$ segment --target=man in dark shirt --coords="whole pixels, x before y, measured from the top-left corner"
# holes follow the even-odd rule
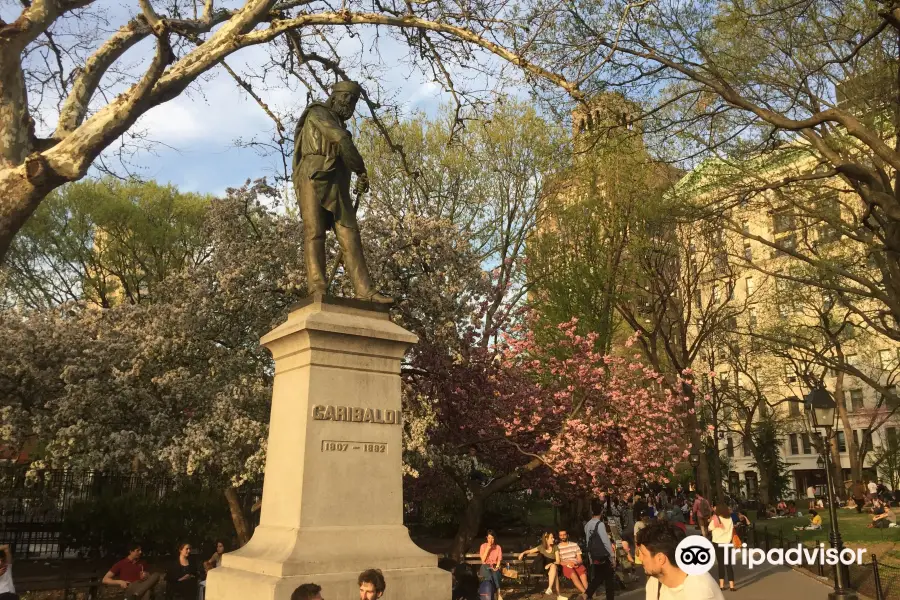
[[[104,584],[118,586],[125,590],[125,598],[140,598],[145,600],[151,597],[154,589],[160,580],[160,574],[148,574],[147,565],[141,560],[142,550],[141,546],[137,544],[131,544],[128,556],[115,564],[105,575],[102,581]]]

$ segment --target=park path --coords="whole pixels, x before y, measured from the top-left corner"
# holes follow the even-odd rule
[[[825,600],[832,588],[813,577],[786,567],[778,567],[766,565],[752,570],[741,567],[736,568],[737,592],[724,592],[725,600]],[[645,596],[644,586],[635,587],[633,583],[633,589],[626,591],[617,591],[615,598],[623,600],[642,600]],[[528,600],[542,600],[549,597],[538,592],[522,597]],[[567,591],[566,597],[575,599],[579,597],[570,587]],[[594,596],[595,600],[603,600],[604,596],[602,589]],[[714,566],[713,574],[715,577],[716,571]]]
[[[825,600],[832,589],[814,578],[787,567],[778,567],[766,565],[752,570],[741,567],[736,568],[737,592],[724,592],[725,600],[779,600],[783,599],[798,600]],[[636,600],[644,598],[644,588],[617,593],[616,597],[625,600]],[[712,573],[715,578],[717,572],[714,566]],[[595,595],[595,599],[603,596]]]

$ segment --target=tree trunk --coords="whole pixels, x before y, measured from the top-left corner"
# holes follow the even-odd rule
[[[836,377],[835,392],[835,398],[839,417],[849,452],[851,475],[853,481],[862,479],[862,466],[860,463],[859,445],[853,435],[853,431],[846,406],[846,395],[843,388],[844,372],[838,372]],[[836,481],[842,499],[846,495],[843,483],[843,476],[838,484]]]
[[[50,191],[62,184],[65,180],[56,174],[41,155],[35,154],[25,159],[23,165],[7,168],[0,168],[0,263],[2,263],[16,234]]]
[[[718,427],[718,420],[714,412],[713,417],[714,430],[713,433],[713,483],[713,501],[717,504],[723,501],[724,497],[722,493],[722,481],[721,460],[719,452]]]
[[[457,562],[464,560],[465,554],[478,532],[483,514],[485,501],[494,493],[504,490],[520,479],[522,475],[544,465],[543,461],[538,458],[534,458],[527,464],[506,475],[496,478],[486,488],[480,488],[472,482],[468,482],[472,495],[459,519],[459,525],[450,552],[450,557]]]
[[[758,493],[760,501],[766,505],[768,505],[772,500],[770,496],[770,491],[771,487],[770,482],[770,474],[767,469],[757,469],[759,473],[758,486]]]
[[[463,513],[460,517],[459,524],[450,552],[450,557],[457,562],[461,562],[465,559],[465,555],[475,537],[478,533],[481,523],[484,507],[484,502],[487,496],[480,493],[474,495],[468,502],[466,507]]]
[[[240,503],[240,500],[234,487],[228,486],[224,492],[227,501],[238,540],[239,546],[243,546],[250,540],[250,529],[249,524]]]
[[[837,436],[833,436],[830,441],[829,448],[832,471],[833,492],[838,498],[842,497],[844,487],[842,466]]]
[[[697,468],[697,479],[696,483],[697,489],[705,498],[712,498],[711,489],[709,463],[706,456],[699,431],[696,424],[696,418],[691,433],[691,441],[693,446],[699,453],[699,464]]]

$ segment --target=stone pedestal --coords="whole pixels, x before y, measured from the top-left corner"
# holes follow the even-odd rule
[[[391,322],[387,312],[372,303],[314,296],[291,312],[287,321],[260,340],[275,356],[275,375],[260,523],[248,545],[223,557],[222,566],[209,573],[206,596],[208,600],[286,600],[301,583],[317,583],[325,600],[358,600],[358,573],[371,567],[383,570],[387,585],[385,600],[450,600],[450,573],[437,568],[437,557],[415,546],[402,522],[402,442],[400,362],[406,350],[417,341],[416,336]]]

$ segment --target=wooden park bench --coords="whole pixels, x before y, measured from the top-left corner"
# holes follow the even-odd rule
[[[546,573],[539,573],[535,571],[536,556],[527,556],[522,560],[518,560],[518,554],[513,552],[503,553],[502,568],[517,570],[517,576],[515,579],[503,578],[504,584],[514,587],[522,586],[527,587],[536,584],[539,580],[546,579]],[[469,568],[476,577],[482,563],[480,555],[476,553],[466,554],[464,562]]]
[[[93,575],[67,576],[35,576],[16,578],[15,585],[18,593],[62,590],[64,600],[75,600],[79,598],[94,600],[111,597],[107,595],[101,595],[102,588],[106,587],[101,582],[102,576]]]
[[[63,600],[123,600],[126,592],[119,587],[102,584],[102,578],[104,573],[81,574],[77,575],[59,574],[47,576],[36,576],[16,577],[15,582],[16,590],[20,595],[27,592],[63,591]],[[163,598],[162,592],[158,591],[158,597]]]

